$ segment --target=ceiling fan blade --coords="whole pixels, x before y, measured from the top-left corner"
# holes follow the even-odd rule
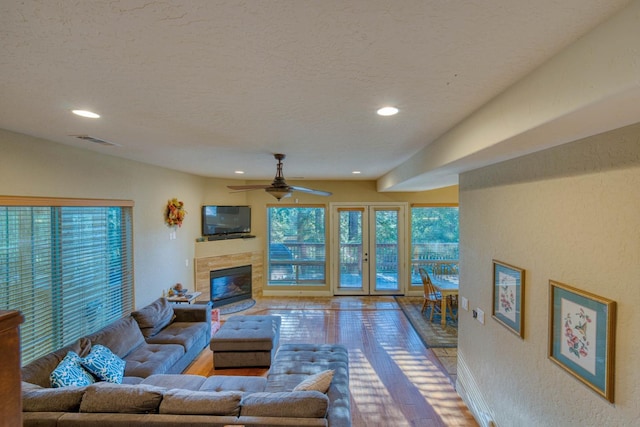
[[[322,196],[330,196],[333,194],[330,192],[324,191],[306,188],[304,187],[294,186],[290,186],[291,190],[305,193],[317,195]]]
[[[333,193],[324,191],[312,189],[304,187],[290,186],[286,183],[282,170],[282,161],[286,156],[283,154],[273,154],[277,161],[277,172],[271,184],[265,185],[237,185],[227,186],[228,189],[239,191],[245,191],[263,189],[279,200],[283,198],[291,197],[291,192],[295,191],[322,196],[331,196]]]
[[[250,190],[265,189],[270,187],[272,185],[266,184],[268,185],[239,185],[227,186],[227,188],[234,190]]]

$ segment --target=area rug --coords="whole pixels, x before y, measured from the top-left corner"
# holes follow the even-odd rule
[[[246,310],[254,306],[257,302],[253,299],[246,299],[233,303],[229,304],[219,307],[220,313],[222,315],[230,314],[235,313]]]
[[[457,322],[448,316],[446,326],[443,328],[440,323],[441,319],[440,313],[435,313],[431,323],[427,317],[428,311],[425,313],[421,313],[423,301],[423,297],[409,297],[397,296],[395,299],[405,315],[427,348],[452,348],[457,347]]]

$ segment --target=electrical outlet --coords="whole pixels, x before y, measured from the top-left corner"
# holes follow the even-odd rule
[[[185,259],[185,266],[188,267],[189,267],[189,259]]]
[[[461,297],[460,300],[462,309],[463,309],[466,311],[468,311],[469,307],[468,303],[468,299],[465,297]]]
[[[484,313],[482,309],[476,308],[474,311],[474,316],[478,321],[479,323],[484,324]]]

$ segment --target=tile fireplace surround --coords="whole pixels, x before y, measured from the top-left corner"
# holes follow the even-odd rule
[[[195,290],[203,293],[197,300],[206,301],[210,299],[210,271],[215,270],[246,265],[252,265],[252,297],[260,297],[263,291],[264,257],[262,239],[257,237],[251,239],[237,239],[214,241],[196,242],[195,255]]]

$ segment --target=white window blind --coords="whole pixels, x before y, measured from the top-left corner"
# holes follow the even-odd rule
[[[20,311],[26,320],[20,328],[23,365],[47,353],[71,343],[80,337],[89,334],[130,313],[133,308],[133,279],[132,206],[0,206],[0,309]]]

